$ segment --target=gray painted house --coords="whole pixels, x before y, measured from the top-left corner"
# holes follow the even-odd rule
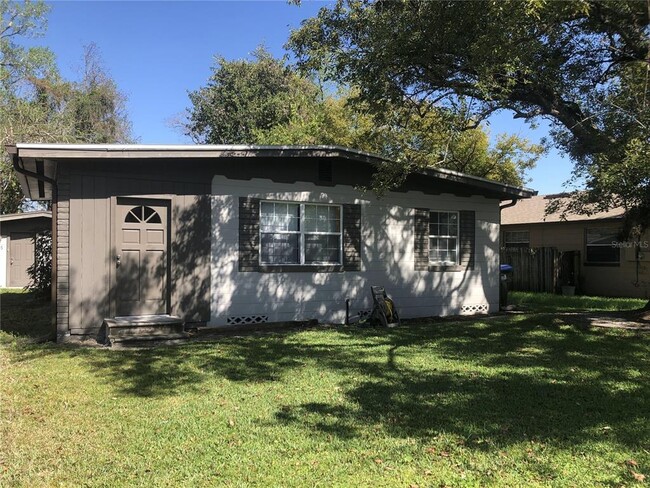
[[[39,233],[52,229],[51,211],[34,211],[29,212],[0,215],[0,287],[26,287],[30,281],[27,270],[35,261],[34,237]]]
[[[178,316],[186,323],[222,327],[242,324],[315,319],[332,323],[343,323],[347,298],[355,311],[371,309],[370,285],[384,285],[396,302],[402,317],[411,317],[486,312],[498,310],[500,201],[532,197],[535,192],[443,170],[428,170],[409,176],[401,188],[379,199],[356,188],[369,184],[377,166],[386,163],[381,157],[337,147],[155,146],[20,144],[10,149],[25,194],[36,200],[54,201],[56,324],[59,336],[97,334],[105,319],[161,315]]]

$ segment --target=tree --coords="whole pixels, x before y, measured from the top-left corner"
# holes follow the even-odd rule
[[[215,144],[253,144],[256,140],[256,131],[266,131],[279,124],[288,123],[292,111],[302,111],[302,103],[309,103],[316,98],[316,88],[314,84],[299,76],[288,68],[282,60],[275,59],[265,48],[261,47],[254,52],[252,61],[244,60],[229,61],[222,57],[216,57],[211,76],[206,86],[188,94],[192,103],[185,133],[197,142]]]
[[[127,143],[132,142],[131,125],[126,108],[126,97],[119,89],[115,81],[108,75],[103,66],[99,50],[96,44],[92,43],[84,48],[83,76],[80,81],[67,84],[64,91],[65,107],[63,111],[69,120],[74,139],[79,142],[100,144],[107,143]]]
[[[647,122],[649,48],[648,25],[649,7],[645,0],[578,0],[562,2],[546,2],[537,0],[436,2],[417,0],[405,2],[364,0],[347,2],[340,0],[335,6],[322,8],[317,16],[304,22],[301,28],[292,34],[289,44],[296,54],[303,70],[317,70],[331,80],[358,88],[360,98],[377,113],[396,103],[408,102],[418,106],[442,107],[455,113],[468,114],[469,127],[474,126],[496,111],[507,110],[529,122],[544,117],[553,123],[552,139],[576,161],[576,176],[586,176],[586,190],[577,194],[573,208],[588,212],[593,205],[610,206],[624,200],[629,209],[628,216],[644,229],[650,224],[649,164],[640,150],[647,148],[650,131]]]
[[[53,54],[49,49],[41,47],[33,47],[27,48],[16,42],[21,38],[32,38],[42,35],[46,27],[46,17],[49,7],[42,1],[35,1],[16,2],[9,0],[0,0],[0,94],[3,99],[8,96],[14,96],[21,91],[25,82],[30,79],[37,78],[48,78],[56,71]]]
[[[78,81],[66,81],[60,77],[51,50],[41,47],[25,48],[18,43],[19,39],[39,36],[45,31],[48,8],[43,2],[28,1],[23,3],[0,0],[0,145],[3,149],[0,164],[0,213],[13,213],[21,210],[25,202],[10,161],[4,150],[5,145],[20,142],[84,142],[93,143],[126,142],[131,141],[130,126],[125,107],[125,98],[119,91],[116,84],[102,68],[97,48],[93,44],[85,48],[83,77]]]
[[[39,47],[25,48],[15,41],[21,37],[36,37],[44,31],[46,24],[45,16],[48,10],[44,2],[35,2],[27,1],[23,3],[0,0],[0,143],[2,147],[2,159],[0,163],[0,213],[9,213],[18,211],[22,203],[23,199],[19,186],[4,150],[4,145],[13,140],[17,132],[22,132],[17,126],[32,118],[17,108],[21,105],[20,96],[30,89],[28,80],[51,77],[55,69],[51,51]]]
[[[25,288],[47,299],[51,298],[52,260],[52,235],[51,231],[46,231],[35,235],[33,240],[35,249],[34,262],[27,270],[31,282]]]
[[[376,176],[373,187],[379,194],[402,179],[407,173],[402,167],[445,167],[513,184],[522,184],[525,180],[525,171],[533,166],[541,154],[543,148],[516,137],[501,138],[495,147],[490,147],[487,134],[479,129],[458,135],[452,124],[467,121],[451,121],[448,112],[436,109],[416,111],[406,104],[395,104],[380,113],[372,114],[367,105],[359,101],[358,93],[342,88],[324,87],[314,79],[301,76],[279,59],[274,59],[265,49],[258,49],[251,60],[228,61],[219,56],[207,85],[189,94],[192,104],[185,130],[195,141],[211,143],[286,144],[301,145],[310,144],[339,145],[376,153],[395,161],[391,166],[384,166]]]

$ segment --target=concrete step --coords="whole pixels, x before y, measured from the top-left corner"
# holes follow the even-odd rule
[[[112,347],[148,347],[162,345],[172,345],[184,343],[191,336],[186,332],[179,334],[155,335],[146,335],[134,337],[125,337],[113,338],[110,343]]]
[[[104,320],[107,342],[111,343],[139,341],[149,342],[155,340],[159,341],[174,340],[188,337],[188,335],[184,330],[184,325],[183,321],[180,317],[167,315],[144,315],[140,316],[118,317]]]

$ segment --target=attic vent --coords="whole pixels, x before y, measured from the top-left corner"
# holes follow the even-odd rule
[[[322,182],[332,182],[333,180],[332,165],[332,161],[325,161],[321,160],[318,164],[318,180]]]

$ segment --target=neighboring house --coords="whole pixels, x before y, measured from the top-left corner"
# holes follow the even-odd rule
[[[0,287],[26,287],[30,281],[27,270],[35,261],[34,238],[36,234],[52,229],[52,222],[51,211],[35,211],[30,212],[0,215]]]
[[[546,204],[555,198],[567,198],[561,195],[541,195],[525,200],[521,200],[514,206],[503,209],[501,216],[502,243],[504,247],[554,247],[566,255],[575,258],[563,262],[564,267],[570,266],[574,269],[562,271],[568,276],[572,274],[577,277],[576,284],[580,292],[591,295],[640,297],[648,299],[650,292],[650,234],[646,233],[639,243],[621,241],[619,237],[625,210],[619,208],[590,215],[569,214],[563,218],[559,213],[545,214]]]
[[[59,336],[96,334],[105,318],[159,315],[177,316],[187,323],[224,327],[241,324],[315,319],[331,323],[344,323],[347,298],[356,312],[372,308],[370,285],[384,285],[398,306],[402,318],[496,311],[499,305],[499,203],[504,200],[528,198],[535,192],[445,170],[428,170],[409,176],[400,189],[378,198],[357,188],[369,185],[377,166],[387,161],[373,155],[338,147],[152,146],[20,144],[9,148],[23,189],[32,200],[52,200],[55,219],[54,287],[56,295],[56,319]]]

